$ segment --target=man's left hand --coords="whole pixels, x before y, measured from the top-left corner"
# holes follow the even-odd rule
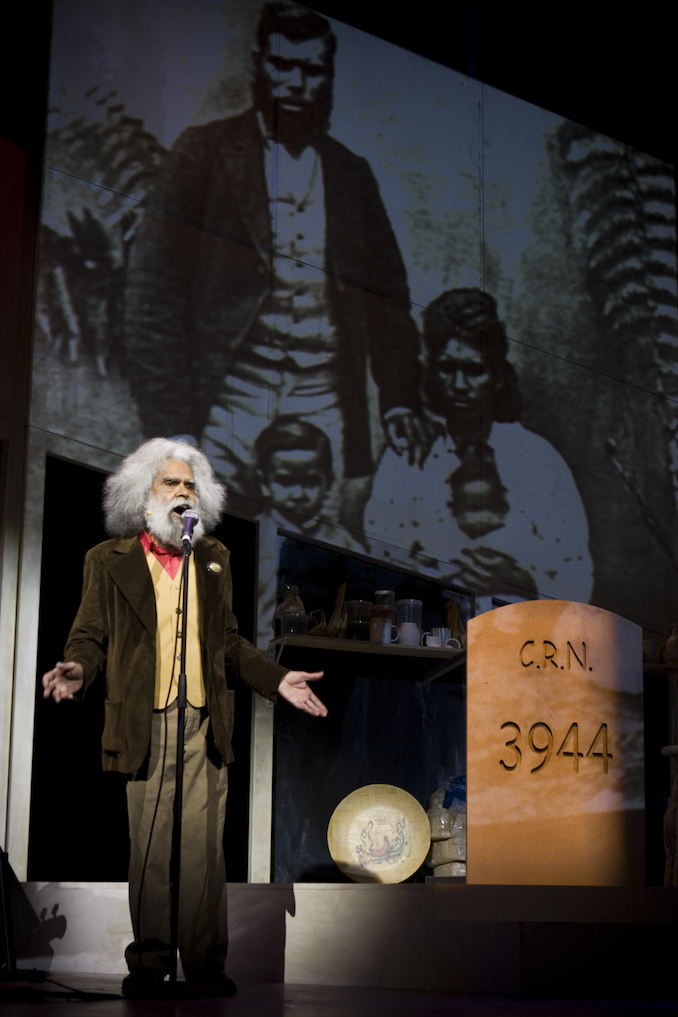
[[[308,682],[322,678],[324,672],[309,673],[301,671],[288,671],[283,678],[278,688],[278,693],[295,707],[314,716],[325,717],[328,712],[325,706],[310,689]]]
[[[423,418],[406,408],[394,408],[385,415],[383,425],[387,441],[389,445],[397,455],[401,456],[406,453],[408,464],[422,466],[431,448],[433,438]]]

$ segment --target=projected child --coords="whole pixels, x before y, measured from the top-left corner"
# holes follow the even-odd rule
[[[284,415],[279,417],[259,434],[254,446],[257,478],[263,495],[271,507],[269,516],[284,528],[309,533],[317,533],[323,526],[321,515],[323,506],[334,479],[330,441],[322,430],[309,422],[291,415]]]
[[[592,587],[591,562],[587,546],[587,523],[582,502],[569,468],[557,451],[545,440],[520,425],[520,398],[516,373],[507,359],[508,341],[493,298],[477,288],[444,291],[424,312],[425,381],[424,390],[431,425],[439,433],[421,470],[386,451],[381,462],[366,513],[366,535],[397,545],[403,554],[388,548],[383,554],[412,568],[429,571],[505,601],[544,595],[588,602]]]
[[[336,512],[331,503],[334,480],[331,445],[328,436],[318,427],[294,415],[281,415],[259,434],[254,446],[257,477],[262,496],[270,507],[258,516],[259,526],[259,613],[258,644],[264,648],[273,634],[273,616],[277,603],[277,531],[282,530],[348,549],[365,550],[349,532],[330,524],[327,519],[335,516]]]

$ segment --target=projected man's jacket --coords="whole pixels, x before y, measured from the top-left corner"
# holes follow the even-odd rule
[[[133,392],[138,400],[144,436],[190,434],[200,440],[210,409],[270,291],[272,239],[268,191],[264,167],[264,139],[253,109],[240,115],[184,130],[168,156],[152,193],[131,253],[127,299],[127,351]],[[374,471],[369,436],[368,365],[378,390],[381,415],[393,407],[419,408],[418,336],[409,311],[409,293],[404,265],[372,171],[365,160],[325,133],[317,141],[324,190],[326,299],[328,312],[339,339],[335,372],[338,397],[344,418],[344,477],[362,477]]]

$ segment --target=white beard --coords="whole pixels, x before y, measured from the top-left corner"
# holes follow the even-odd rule
[[[168,503],[160,497],[151,493],[145,506],[147,522],[147,529],[165,550],[182,551],[182,536],[183,524],[179,514],[188,508],[193,509],[200,514],[199,500],[192,506],[186,498],[177,497]],[[193,535],[194,542],[201,539],[205,534],[203,523],[199,521],[194,528]],[[174,512],[175,507],[180,509],[180,513]]]

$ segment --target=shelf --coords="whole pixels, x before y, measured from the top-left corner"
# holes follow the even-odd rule
[[[378,644],[365,641],[301,635],[290,635],[274,639],[269,644],[269,658],[290,668],[305,670],[324,670],[328,676],[333,675],[349,666],[354,675],[358,666],[365,669],[364,677],[387,678],[393,680],[422,681],[428,683],[439,680],[446,675],[449,683],[453,672],[455,682],[465,683],[466,654],[464,650],[436,648],[400,646],[396,644]]]

